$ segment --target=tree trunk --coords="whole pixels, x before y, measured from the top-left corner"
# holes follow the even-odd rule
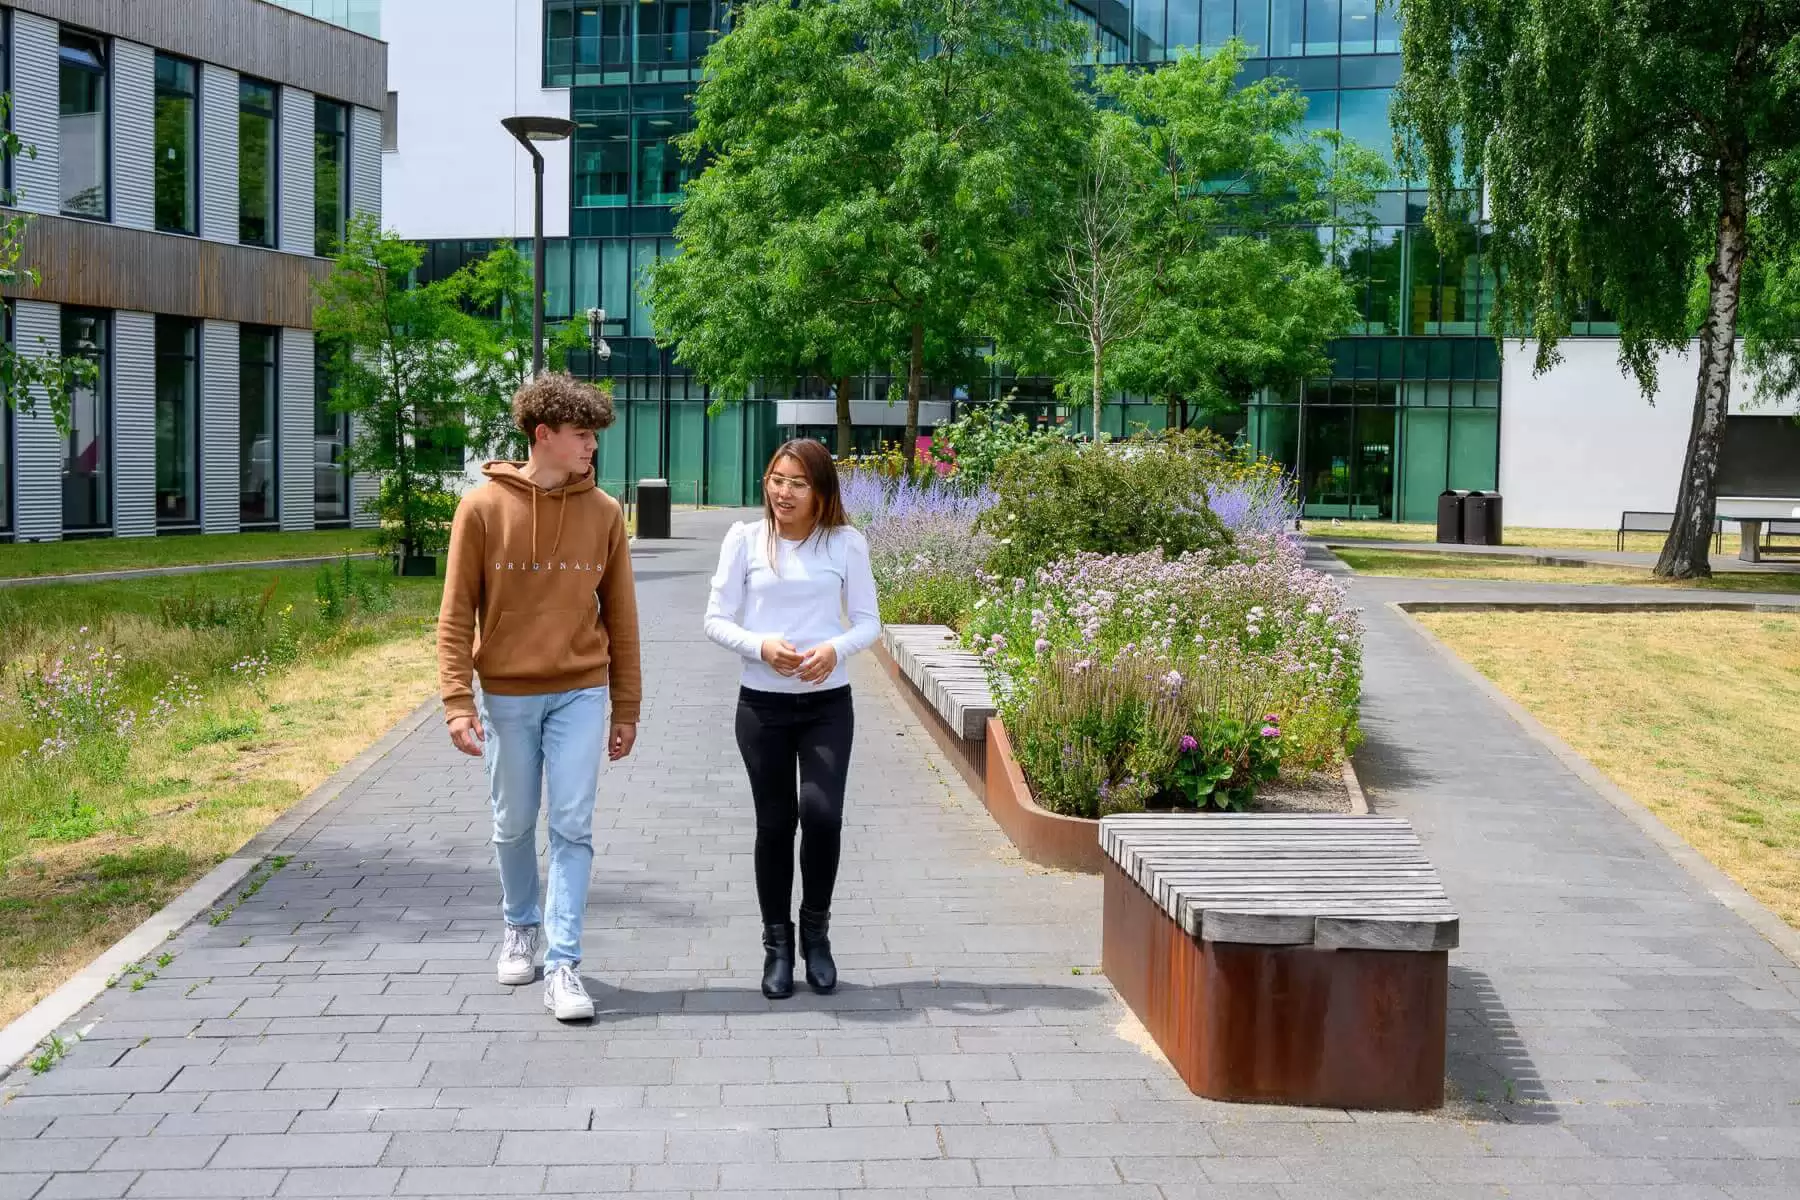
[[[1092,406],[1094,442],[1098,443],[1101,438],[1101,426],[1104,395],[1103,348],[1097,341],[1092,346]]]
[[[906,424],[902,453],[909,475],[915,464],[919,424],[919,414],[923,381],[924,343],[924,332],[922,323],[915,322],[912,327],[908,372]]]
[[[1708,265],[1708,310],[1699,334],[1699,363],[1694,413],[1673,524],[1654,572],[1660,577],[1685,579],[1711,576],[1709,553],[1716,511],[1717,473],[1735,354],[1735,340],[1743,262],[1747,251],[1747,200],[1741,157],[1721,168],[1722,195],[1713,260]]]
[[[1178,429],[1178,396],[1173,392],[1168,392],[1165,397],[1165,430],[1174,431]]]
[[[837,455],[841,458],[849,458],[854,452],[854,437],[849,390],[851,381],[850,376],[844,376],[837,379],[836,394],[837,447]]]

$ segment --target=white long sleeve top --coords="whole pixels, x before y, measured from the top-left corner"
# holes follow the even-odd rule
[[[741,685],[756,691],[801,694],[848,685],[849,657],[872,646],[880,633],[881,624],[867,541],[859,530],[846,526],[829,530],[803,542],[775,539],[778,569],[770,564],[766,520],[734,524],[722,544],[718,567],[713,579],[703,628],[708,638],[744,658]],[[784,638],[803,653],[829,641],[835,647],[838,663],[827,680],[814,684],[780,674],[760,658],[763,642],[774,637]]]

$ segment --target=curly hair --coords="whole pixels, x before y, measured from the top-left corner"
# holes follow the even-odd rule
[[[577,380],[565,372],[546,372],[526,382],[514,395],[512,407],[515,423],[529,441],[535,441],[536,427],[543,425],[559,428],[570,426],[598,431],[610,427],[616,418],[610,391]]]

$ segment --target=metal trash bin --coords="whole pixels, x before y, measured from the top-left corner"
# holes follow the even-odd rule
[[[1463,503],[1463,540],[1465,544],[1491,546],[1501,545],[1503,533],[1502,520],[1502,498],[1498,493],[1471,491]]]
[[[1469,492],[1460,490],[1446,490],[1438,496],[1436,542],[1446,544],[1459,544],[1464,541],[1465,523],[1465,502]]]
[[[637,523],[636,536],[640,539],[669,539],[671,535],[671,501],[669,485],[667,479],[644,479],[638,481],[636,491],[637,501],[636,505]]]

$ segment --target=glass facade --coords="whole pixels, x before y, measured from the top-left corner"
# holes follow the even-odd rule
[[[191,234],[197,232],[198,191],[199,175],[197,153],[197,100],[198,70],[193,62],[158,53],[155,61],[154,183],[156,227],[161,231]]]
[[[239,197],[240,243],[273,248],[277,243],[278,157],[279,150],[277,93],[274,85],[248,78],[239,78]]]
[[[67,533],[98,532],[110,529],[112,518],[112,465],[113,443],[110,365],[110,314],[104,311],[64,306],[61,312],[62,355],[89,359],[99,370],[95,384],[71,391],[70,424],[63,474],[63,528]]]
[[[324,257],[334,255],[342,244],[348,207],[348,109],[346,105],[322,98],[315,98],[315,254]]]
[[[200,443],[199,366],[198,358],[199,324],[195,320],[160,315],[156,317],[155,408],[156,476],[156,518],[160,528],[173,529],[197,526],[200,520],[199,449]]]
[[[1206,422],[1282,460],[1299,480],[1309,514],[1430,520],[1443,487],[1490,489],[1498,476],[1499,365],[1488,326],[1494,286],[1475,213],[1447,250],[1424,227],[1425,195],[1394,171],[1367,214],[1318,230],[1322,251],[1342,268],[1355,296],[1357,319],[1331,347],[1332,372]],[[596,306],[607,309],[619,424],[602,438],[602,476],[622,482],[650,473],[731,503],[731,480],[716,488],[710,471],[712,431],[737,416],[704,417],[705,393],[649,341],[649,316],[637,283],[646,267],[674,250],[672,209],[689,175],[669,141],[691,126],[691,94],[705,50],[726,26],[725,5],[666,0],[544,0],[543,83],[570,89],[570,115],[578,123],[572,153],[570,238],[552,240],[547,251],[547,314],[554,321]],[[1284,77],[1308,97],[1308,128],[1334,131],[1393,160],[1388,107],[1400,72],[1398,15],[1375,0],[1082,0],[1069,10],[1094,33],[1097,62],[1154,66],[1184,48],[1220,49],[1234,35],[1252,47],[1243,78]],[[996,375],[954,389],[932,385],[930,398],[958,402],[1018,389],[1024,403],[1083,428],[1085,411],[1058,410],[1044,382]],[[1164,425],[1167,409],[1153,397],[1116,396],[1103,421],[1114,434]],[[431,243],[423,273],[436,279],[493,246],[488,241]],[[773,422],[773,400],[752,400],[742,434]],[[875,376],[858,382],[856,399],[885,400],[893,380]],[[1575,332],[1612,332],[1597,312]],[[782,393],[805,399],[805,384]],[[579,353],[571,368],[590,369]]]
[[[381,0],[272,0],[276,4],[374,38],[381,37]]]
[[[66,214],[105,220],[110,216],[109,168],[109,81],[106,49],[100,39],[66,30],[61,35],[59,58],[59,158],[62,211]]]
[[[240,328],[240,383],[239,406],[240,476],[240,523],[243,528],[271,527],[277,523],[279,486],[277,350],[279,331],[271,327],[245,325]]]

